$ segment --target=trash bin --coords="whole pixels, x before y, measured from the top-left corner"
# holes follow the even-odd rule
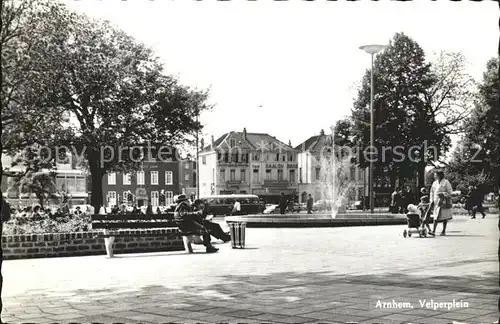
[[[245,246],[245,237],[246,223],[244,222],[229,222],[227,223],[230,229],[231,240],[232,248],[244,248]]]

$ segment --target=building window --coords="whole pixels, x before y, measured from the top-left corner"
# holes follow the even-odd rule
[[[293,183],[297,182],[296,181],[296,177],[295,170],[289,170],[289,181]]]
[[[253,173],[252,180],[253,183],[259,183],[259,169],[253,169]]]
[[[286,160],[287,156],[283,154],[282,157],[282,161],[285,162],[286,162]]]
[[[223,161],[227,163],[228,161],[229,163],[229,153],[224,153],[224,160]]]
[[[260,154],[256,153],[254,153],[253,156],[253,161],[260,161]]]
[[[151,202],[152,206],[156,207],[157,206],[159,205],[159,195],[158,191],[152,191],[151,194]]]
[[[144,171],[138,171],[136,175],[137,177],[137,184],[139,185],[143,185],[145,184],[145,180]]]
[[[206,156],[202,156],[202,164],[205,165],[206,165]]]
[[[278,169],[277,171],[278,179],[276,180],[281,181],[283,180],[283,171],[282,169]]]
[[[363,179],[363,172],[364,170],[360,168],[358,170],[358,179],[361,180]]]
[[[300,167],[299,170],[299,180],[301,184],[303,182],[302,175],[302,167]]]
[[[293,154],[289,154],[288,160],[289,162],[293,161]]]
[[[171,171],[165,171],[165,184],[168,185],[173,185],[173,172]]]
[[[242,157],[242,162],[246,162],[245,163],[249,161],[249,154],[242,154],[241,159]]]
[[[352,167],[350,169],[350,180],[356,180],[355,177],[355,169],[356,168]]]
[[[235,175],[235,171],[236,170],[232,169],[230,171],[230,181],[235,181],[236,179]]]
[[[225,182],[226,181],[225,178],[225,169],[221,169],[220,172],[220,178],[221,182]]]
[[[237,162],[235,163],[239,162],[238,160],[239,156],[238,158],[238,153],[233,153],[231,156],[231,162]]]
[[[271,169],[266,169],[266,175],[265,179],[267,180],[271,180],[271,174],[272,176]]]
[[[157,185],[159,184],[158,179],[158,171],[151,171],[151,185]]]
[[[278,152],[276,155],[276,161],[278,161],[279,163],[280,159],[280,155]]]
[[[189,174],[185,174],[184,180],[187,181],[189,181]]]
[[[318,181],[320,180],[320,168],[316,168],[316,175],[315,173],[316,177],[315,176],[317,182]]]
[[[116,185],[116,173],[112,172],[114,173],[109,173],[108,176],[108,185]]]
[[[171,191],[166,191],[165,193],[165,197],[166,205],[170,205],[173,204],[173,192]]]
[[[131,175],[128,173],[124,174],[123,175],[123,185],[131,185]]]
[[[246,180],[246,171],[245,169],[241,169],[240,174],[240,178],[242,182],[245,182]]]
[[[356,188],[358,189],[358,193],[357,197],[358,199],[362,199],[363,197],[363,188],[361,187]]]
[[[233,147],[235,146],[235,141],[236,140],[232,139],[230,141],[230,146]]]
[[[108,195],[108,206],[113,206],[117,205],[116,196],[116,192],[114,191],[109,191],[107,197]]]

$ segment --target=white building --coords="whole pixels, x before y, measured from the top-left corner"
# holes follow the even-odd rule
[[[332,154],[333,144],[332,135],[326,135],[322,129],[320,134],[309,138],[295,148],[298,152],[300,202],[305,202],[308,194],[312,195],[315,201],[322,199],[332,199],[333,167]],[[346,193],[346,197],[349,203],[353,201],[363,199],[363,191],[367,196],[368,180],[368,170],[359,168],[351,162],[351,156],[345,156],[341,162],[337,162],[336,169],[342,168],[341,176],[337,177],[337,189],[339,181],[345,187],[349,187]]]
[[[223,135],[214,141],[212,136],[212,143],[199,154],[199,171],[200,193],[201,197],[224,194],[253,194],[257,195],[267,202],[277,202],[282,192],[289,199],[296,198],[298,194],[298,175],[297,150],[268,134],[262,133],[248,133],[245,128],[242,132],[231,132]]]

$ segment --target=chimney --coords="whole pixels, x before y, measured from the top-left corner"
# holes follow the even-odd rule
[[[322,128],[320,134],[322,136],[324,135],[324,131]]]
[[[247,133],[246,126],[243,130],[243,136],[246,141],[247,138]]]
[[[288,144],[291,148],[292,144],[291,146],[291,142],[290,138]]]
[[[214,149],[215,147],[214,141],[214,137],[215,136],[211,135],[211,148]]]

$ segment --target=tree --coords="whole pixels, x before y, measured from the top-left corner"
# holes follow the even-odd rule
[[[412,135],[413,111],[422,110],[425,104],[422,98],[422,93],[431,86],[433,81],[429,64],[425,62],[425,55],[420,46],[408,36],[398,32],[393,38],[384,51],[377,55],[374,64],[374,109],[375,137],[374,142],[377,153],[377,157],[375,165],[375,176],[383,174],[384,170],[389,170],[391,177],[391,186],[395,185],[397,177],[402,184],[405,178],[411,178],[413,174],[412,164],[408,157],[408,150],[416,142]],[[356,144],[362,150],[368,149],[370,140],[370,71],[366,71],[352,111]],[[402,159],[394,155],[394,149],[397,144],[406,156]],[[361,153],[359,161],[360,167],[366,167],[368,162],[365,156]]]
[[[23,192],[34,193],[38,200],[41,207],[44,209],[45,203],[48,199],[50,195],[56,193],[55,178],[55,173],[51,172],[34,172],[30,171],[30,172],[20,179],[18,185],[22,193]]]
[[[479,95],[474,108],[466,125],[463,139],[469,142],[477,148],[478,153],[475,159],[481,161],[477,171],[483,171],[490,176],[492,180],[491,189],[498,193],[500,178],[499,179],[500,169],[499,165],[500,157],[500,151],[498,144],[500,141],[500,133],[499,129],[500,123],[500,105],[499,101],[500,93],[499,70],[499,60],[497,56],[488,61],[482,82],[479,86]]]
[[[397,33],[387,48],[378,55],[374,63],[375,67],[374,81],[375,91],[374,99],[375,123],[375,144],[378,154],[376,168],[379,174],[384,170],[389,170],[391,177],[391,185],[394,186],[398,177],[401,185],[405,179],[413,178],[416,172],[418,176],[417,186],[424,186],[425,168],[429,162],[436,161],[448,150],[450,143],[449,134],[460,131],[458,120],[466,116],[474,95],[471,86],[473,82],[471,77],[465,73],[465,61],[460,53],[441,53],[435,63],[426,63],[424,51],[418,44],[406,35]],[[359,147],[365,149],[369,144],[370,94],[370,72],[366,71],[352,113],[355,137]],[[396,145],[405,156],[401,158],[393,149]],[[363,168],[368,162],[361,156],[359,163]],[[384,147],[387,153],[381,154]]]
[[[55,141],[71,150],[76,151],[77,155],[86,160],[92,180],[92,205],[98,210],[103,201],[102,178],[109,171],[128,171],[140,168],[139,151],[131,152],[135,145],[157,147],[185,143],[202,126],[193,118],[208,107],[205,102],[209,93],[181,85],[177,80],[163,73],[163,67],[150,50],[107,22],[93,21],[84,16],[70,12],[62,5],[58,5],[51,13],[50,20],[59,28],[52,30],[43,29],[45,25],[37,26],[45,32],[54,33],[51,37],[54,41],[48,46],[38,48],[37,55],[41,56],[48,72],[47,79],[58,80],[51,83],[49,104],[68,113],[72,122]]]

